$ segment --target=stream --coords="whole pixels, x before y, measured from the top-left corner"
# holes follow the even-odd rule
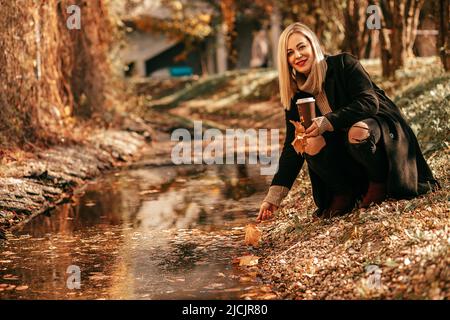
[[[256,254],[254,249],[244,244],[244,227],[255,219],[260,204],[270,183],[269,176],[260,175],[259,165],[236,165],[135,166],[125,170],[111,173],[88,183],[76,191],[71,199],[47,214],[40,215],[28,223],[8,240],[0,244],[0,299],[257,299],[270,294],[270,287],[262,282],[258,276],[256,267],[239,267],[232,259],[249,254]]]

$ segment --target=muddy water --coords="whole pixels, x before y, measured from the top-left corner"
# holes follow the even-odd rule
[[[135,169],[111,174],[88,184],[76,194],[74,198],[48,214],[37,217],[19,231],[7,242],[0,244],[0,299],[231,299],[258,298],[269,293],[269,287],[260,281],[254,268],[233,265],[233,257],[256,253],[243,244],[245,224],[253,220],[269,183],[268,177],[260,175],[259,166],[232,165],[210,166],[195,165],[191,166],[171,166]],[[79,278],[81,288],[75,288]]]

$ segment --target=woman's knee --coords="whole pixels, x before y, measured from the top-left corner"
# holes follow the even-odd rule
[[[305,153],[310,156],[313,156],[318,154],[326,145],[325,138],[324,140],[323,136],[320,135],[315,137],[307,139],[307,143],[305,149]]]
[[[356,144],[361,143],[369,138],[370,134],[370,129],[368,124],[364,121],[360,121],[356,123],[349,129],[348,134],[348,142],[351,144]]]
[[[373,139],[373,143],[378,143],[381,137],[381,129],[378,121],[373,118],[368,118],[354,124],[348,131],[348,141],[350,145],[355,144],[360,144],[366,141],[370,138]]]

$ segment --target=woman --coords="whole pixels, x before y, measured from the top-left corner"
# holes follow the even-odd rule
[[[423,157],[415,135],[403,117],[400,110],[370,78],[368,74],[355,57],[346,53],[324,56],[316,36],[309,28],[300,23],[294,23],[287,27],[280,36],[278,50],[279,82],[281,101],[285,109],[286,125],[286,137],[277,172],[274,177],[268,193],[261,206],[257,220],[265,220],[271,218],[292,186],[303,164],[306,160],[311,181],[314,201],[318,208],[314,215],[330,218],[350,212],[356,205],[361,208],[380,203],[388,197],[398,199],[414,197],[440,187]],[[299,114],[296,104],[298,98],[314,97],[317,116],[306,130],[301,126]],[[303,132],[307,142],[304,152],[296,153],[296,137]]]

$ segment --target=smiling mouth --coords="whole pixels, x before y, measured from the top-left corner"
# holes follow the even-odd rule
[[[301,67],[304,66],[306,63],[307,59],[299,61],[298,62],[294,64]]]

